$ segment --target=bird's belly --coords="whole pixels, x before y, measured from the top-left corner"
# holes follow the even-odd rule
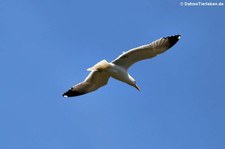
[[[107,71],[110,75],[112,77],[115,79],[119,80],[123,82],[127,83],[127,82],[129,79],[127,71],[122,68],[118,66],[113,66],[115,67],[111,67],[107,69]]]

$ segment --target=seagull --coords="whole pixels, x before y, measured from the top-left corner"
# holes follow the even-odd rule
[[[63,97],[71,97],[78,96],[95,91],[101,87],[107,84],[108,81],[110,77],[114,78],[127,84],[134,87],[135,88],[140,91],[140,89],[137,84],[136,81],[128,72],[129,67],[135,63],[139,61],[151,58],[156,56],[159,54],[164,52],[176,44],[180,38],[180,35],[175,35],[173,36],[163,37],[148,44],[134,48],[122,53],[121,55],[111,62],[107,62],[106,60],[103,60],[99,62],[92,67],[87,69],[87,71],[91,71],[84,81],[72,87],[67,91],[63,94]]]

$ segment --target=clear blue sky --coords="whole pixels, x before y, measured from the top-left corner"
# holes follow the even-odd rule
[[[5,149],[98,149],[210,149],[225,149],[225,143],[225,40],[225,6],[219,7],[187,7],[178,5],[183,1],[175,0],[168,1],[132,0],[118,0],[110,1],[98,0],[94,1],[60,0],[0,0],[0,65],[1,71],[0,86],[1,90],[0,107],[0,148]],[[172,48],[158,57],[135,64],[129,72],[136,80],[142,90],[140,92],[129,86],[111,78],[109,84],[95,92],[75,98],[65,99],[61,94],[73,85],[83,80],[88,74],[86,69],[103,59],[111,61],[124,51],[137,46],[148,43],[161,37],[176,34],[182,34],[181,40]]]

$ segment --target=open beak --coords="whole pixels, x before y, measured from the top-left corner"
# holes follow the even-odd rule
[[[140,89],[137,85],[136,83],[134,87],[138,90],[140,91]]]

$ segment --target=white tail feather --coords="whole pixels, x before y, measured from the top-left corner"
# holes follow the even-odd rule
[[[91,71],[102,70],[109,68],[111,65],[105,60],[103,60],[99,62],[92,67],[87,69],[87,71]]]

